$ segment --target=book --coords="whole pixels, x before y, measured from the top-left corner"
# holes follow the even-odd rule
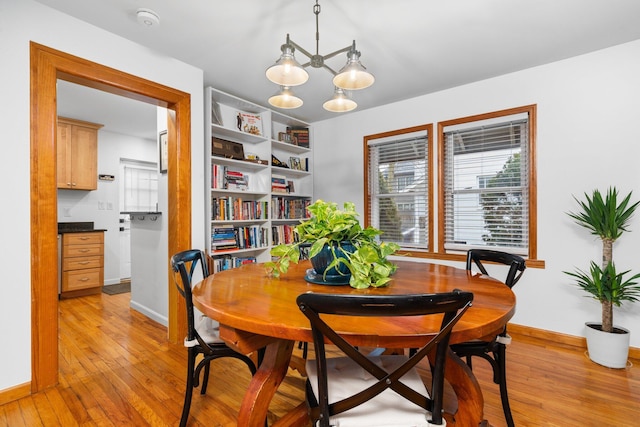
[[[256,114],[247,113],[245,112],[239,111],[236,118],[237,122],[237,127],[240,131],[259,136],[263,135],[262,130],[261,116]]]
[[[287,127],[286,133],[290,135],[292,139],[294,144],[305,148],[309,148],[309,129],[305,127]]]

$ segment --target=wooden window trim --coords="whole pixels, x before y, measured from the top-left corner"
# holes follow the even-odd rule
[[[433,124],[425,124],[376,134],[364,136],[363,141],[364,165],[364,215],[365,227],[370,225],[370,206],[371,198],[369,192],[369,167],[368,144],[370,140],[386,138],[422,131],[426,131],[427,135],[427,150],[429,162],[427,174],[428,180],[428,190],[427,199],[429,207],[427,214],[428,222],[428,235],[427,244],[430,249],[434,247],[433,235],[434,227],[433,205],[434,201],[433,192],[433,177],[434,177],[432,156],[433,150]],[[420,251],[403,251],[403,253],[411,254],[415,253],[418,254],[427,253]]]
[[[527,266],[543,268],[545,262],[537,259],[537,180],[536,151],[537,105],[532,104],[525,106],[502,110],[445,121],[438,123],[438,151],[437,155],[438,181],[439,186],[438,195],[438,243],[437,258],[446,259],[464,259],[465,254],[447,254],[444,247],[445,220],[444,215],[444,206],[441,202],[444,198],[445,189],[441,184],[444,180],[445,169],[443,164],[440,160],[444,158],[444,129],[449,126],[523,113],[528,114],[529,120],[529,203],[529,248]]]

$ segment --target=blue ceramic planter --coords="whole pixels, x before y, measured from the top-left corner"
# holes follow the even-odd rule
[[[323,249],[310,260],[315,272],[319,276],[324,276],[328,265],[333,261],[333,255],[330,246],[326,245]],[[347,281],[350,276],[350,272],[348,268],[341,264],[337,269],[334,267],[326,271],[326,276],[331,277],[339,276],[346,279]],[[335,252],[338,257],[346,258],[345,252],[348,253],[352,253],[357,249],[350,242],[342,242],[340,246],[335,245]]]

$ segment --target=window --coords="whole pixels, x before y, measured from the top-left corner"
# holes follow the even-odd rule
[[[439,220],[439,252],[453,253],[479,247],[496,249],[518,254],[531,258],[535,251],[535,217],[532,213],[535,206],[533,197],[535,193],[532,157],[534,142],[535,106],[524,107],[439,123],[440,145],[439,175],[442,183],[440,194],[442,216]]]
[[[157,165],[154,163],[121,159],[120,168],[122,178],[120,192],[120,201],[121,211],[130,212],[153,212],[157,211],[158,197],[158,174]]]
[[[429,190],[431,181],[429,159],[430,146],[429,139],[432,132],[432,125],[425,125],[382,134],[367,136],[364,141],[367,164],[365,175],[366,195],[366,223],[384,231],[380,240],[399,243],[403,248],[430,250],[430,230],[431,225],[430,198]]]

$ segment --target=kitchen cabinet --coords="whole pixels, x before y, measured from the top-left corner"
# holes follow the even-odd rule
[[[57,189],[86,190],[97,190],[97,151],[98,131],[103,125],[66,118],[59,117],[57,125]]]
[[[92,231],[90,232],[68,233],[62,234],[62,269],[61,298],[93,294],[101,292],[104,281],[104,231]]]

